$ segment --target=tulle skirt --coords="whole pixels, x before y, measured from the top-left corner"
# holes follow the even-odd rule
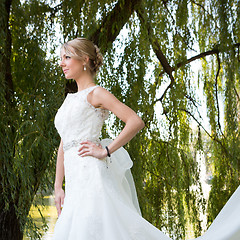
[[[73,147],[64,153],[65,181],[65,198],[62,212],[56,223],[53,239],[58,240],[169,240],[170,238],[155,227],[142,217],[138,202],[134,181],[130,170],[133,164],[126,150],[122,148],[113,153],[111,157],[104,160],[100,160],[92,157],[82,157],[78,156],[78,147]],[[238,188],[205,234],[201,237],[197,238],[199,240],[240,240],[240,188]],[[104,146],[110,145],[111,140],[105,139],[100,142]]]

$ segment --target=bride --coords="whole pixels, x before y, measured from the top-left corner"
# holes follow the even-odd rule
[[[94,83],[94,77],[102,63],[102,56],[97,46],[85,38],[77,38],[62,45],[61,52],[61,61],[60,65],[67,79],[75,79],[79,90],[75,93],[68,93],[63,103],[57,112],[54,122],[57,130],[61,137],[57,158],[55,184],[55,200],[58,216],[53,238],[57,240],[169,240],[170,238],[148,222],[141,215],[133,178],[130,170],[133,164],[126,150],[122,147],[136,135],[144,126],[143,121],[133,110],[121,102],[110,92]],[[199,240],[240,240],[240,188],[238,188],[207,231]],[[104,121],[108,118],[109,110],[126,124],[121,132],[113,141],[109,139],[99,139]],[[65,193],[62,187],[64,176],[65,178]]]

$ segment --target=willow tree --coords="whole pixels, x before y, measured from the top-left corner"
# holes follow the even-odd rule
[[[202,233],[200,214],[207,207],[208,220],[210,224],[239,183],[240,160],[239,155],[239,120],[238,113],[239,93],[240,2],[236,0],[228,1],[196,1],[192,0],[170,1],[147,0],[89,1],[78,0],[62,1],[35,1],[2,0],[0,8],[1,13],[0,24],[0,70],[1,126],[0,191],[0,239],[22,239],[24,230],[35,239],[41,237],[28,214],[36,193],[53,186],[54,168],[59,139],[53,124],[55,114],[68,91],[77,91],[73,81],[65,81],[57,65],[57,47],[64,41],[80,36],[87,37],[100,47],[104,55],[105,63],[96,80],[97,83],[108,89],[122,101],[135,110],[144,120],[146,127],[126,146],[134,162],[133,172],[143,216],[159,228],[177,239],[186,237],[186,225],[190,223],[196,236]],[[207,162],[213,173],[212,187],[207,205],[202,193],[197,157],[197,152],[205,152]],[[105,125],[103,137],[117,135],[123,126],[122,122],[112,116],[112,121]],[[193,77],[193,66],[189,64],[194,61],[202,66],[196,82]],[[203,108],[208,118],[203,120]],[[192,128],[194,122],[198,129]],[[202,90],[203,96],[198,96]]]

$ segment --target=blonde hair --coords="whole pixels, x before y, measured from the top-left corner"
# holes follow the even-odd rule
[[[66,54],[67,54],[71,57],[81,60],[84,60],[84,57],[87,56],[89,57],[89,61],[86,64],[86,66],[90,71],[92,75],[95,75],[96,73],[99,69],[103,62],[103,58],[101,53],[99,49],[96,45],[93,44],[93,42],[85,38],[76,38],[67,42],[62,45],[61,50],[64,50]]]

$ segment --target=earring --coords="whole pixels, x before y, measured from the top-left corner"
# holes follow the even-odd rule
[[[86,71],[86,65],[84,65],[83,70]]]

